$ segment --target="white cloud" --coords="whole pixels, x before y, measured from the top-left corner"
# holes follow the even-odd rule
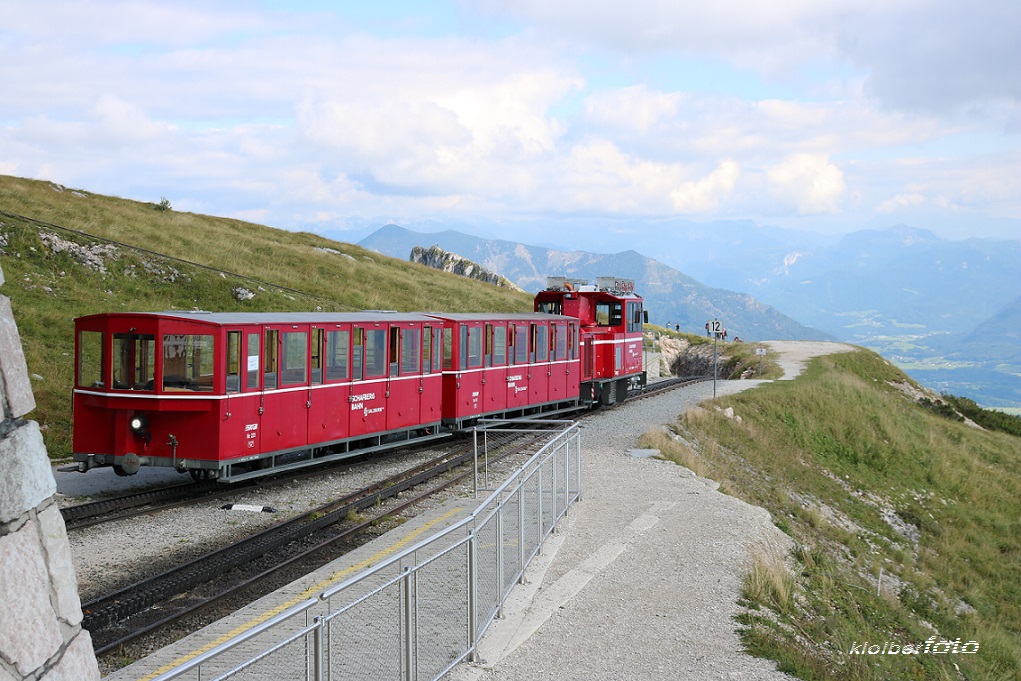
[[[795,206],[799,214],[837,213],[840,208],[840,202],[845,192],[844,173],[824,155],[812,154],[796,154],[786,158],[766,172],[766,176],[771,191],[778,198]]]
[[[725,160],[711,173],[706,177],[696,181],[685,183],[671,193],[674,209],[678,212],[684,214],[710,214],[717,210],[723,200],[729,197],[740,175],[740,170],[738,164],[731,160]]]

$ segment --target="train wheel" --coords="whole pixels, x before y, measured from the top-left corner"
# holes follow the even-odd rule
[[[130,475],[124,468],[123,466],[116,464],[112,466],[114,471],[117,476],[126,477]]]

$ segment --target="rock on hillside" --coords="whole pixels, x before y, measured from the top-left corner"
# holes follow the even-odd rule
[[[505,278],[488,271],[478,264],[463,257],[440,248],[435,245],[427,249],[417,245],[412,249],[409,260],[413,262],[468,278],[519,291],[523,290]]]

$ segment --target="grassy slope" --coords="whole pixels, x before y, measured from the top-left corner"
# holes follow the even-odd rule
[[[106,273],[88,266],[66,251],[56,252],[41,241],[40,233],[53,233],[64,239],[101,247],[105,244],[0,214],[0,264],[6,281],[0,292],[11,299],[30,372],[38,377],[32,381],[38,408],[29,417],[40,422],[51,457],[60,460],[70,456],[73,318],[92,313],[122,310],[206,309],[219,311],[310,310],[346,311],[368,309],[467,311],[530,311],[532,302],[529,295],[483,284],[304,233],[294,233],[230,219],[158,210],[154,205],[67,189],[45,182],[0,176],[0,210],[204,265],[200,267],[119,247],[103,257]],[[237,285],[256,292],[255,299],[239,303],[231,294]],[[221,270],[275,285],[261,284],[215,271]]]
[[[769,510],[778,526],[796,540],[796,549],[775,581],[779,586],[756,590],[749,579],[747,594],[751,610],[743,619],[745,643],[756,653],[778,660],[782,668],[806,679],[1021,679],[1021,439],[984,431],[925,410],[890,383],[908,384],[908,377],[877,355],[865,350],[817,359],[803,376],[718,400],[712,406],[732,407],[741,420],[729,419],[714,408],[694,410],[682,416],[675,428],[694,449],[661,434],[646,437],[671,457],[722,483],[722,489]],[[936,634],[951,640],[978,641],[978,654],[936,655],[849,655],[855,643],[916,643]],[[883,595],[876,595],[880,569],[884,575]]]

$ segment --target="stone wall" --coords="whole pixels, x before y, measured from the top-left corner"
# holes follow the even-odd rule
[[[21,343],[8,297],[0,296],[0,477],[0,681],[75,681],[99,679],[100,675],[90,636],[81,626],[83,615],[64,522],[54,499],[56,486],[38,424],[21,418],[36,408]],[[0,269],[0,287],[5,281]]]

